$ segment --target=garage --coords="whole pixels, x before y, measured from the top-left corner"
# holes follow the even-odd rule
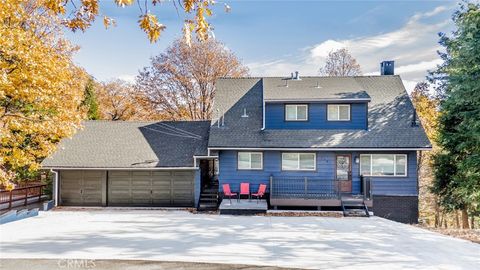
[[[186,207],[194,205],[194,171],[108,171],[108,193],[107,197],[109,206],[171,206]]]
[[[56,153],[42,161],[42,168],[57,172],[55,181],[58,205],[71,206],[103,206],[192,207],[197,206],[200,194],[200,169],[195,161],[196,156],[207,156],[208,133],[210,126],[210,121],[149,122],[105,121],[85,121],[83,129],[78,131],[72,138],[62,140]]]
[[[72,206],[102,206],[105,197],[104,193],[105,189],[105,171],[93,171],[71,170],[65,170],[60,173],[61,182],[60,183],[60,201],[61,205]]]

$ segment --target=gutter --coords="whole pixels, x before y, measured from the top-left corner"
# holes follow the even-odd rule
[[[431,147],[426,147],[404,148],[283,148],[275,147],[271,148],[257,147],[210,147],[209,150],[263,150],[286,151],[418,151],[431,150]]]
[[[46,167],[42,167],[43,169],[56,170],[142,170],[146,171],[151,170],[194,170],[198,168],[192,167],[153,167],[135,168],[131,168],[125,167],[127,168],[113,167],[115,168],[107,167],[50,167],[44,166]]]

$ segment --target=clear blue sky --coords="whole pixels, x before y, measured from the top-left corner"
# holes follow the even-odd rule
[[[452,31],[451,15],[456,6],[456,1],[282,1],[226,0],[232,9],[230,13],[224,13],[222,1],[215,7],[215,16],[209,20],[215,27],[214,33],[216,38],[221,41],[249,66],[251,75],[272,75],[283,76],[298,69],[302,75],[315,75],[330,50],[346,46],[358,60],[365,74],[374,74],[378,72],[378,63],[383,60],[395,60],[397,70],[404,80],[408,90],[414,83],[423,79],[427,70],[433,68],[439,61],[435,51],[439,48],[437,42],[437,32]],[[172,3],[167,1],[151,10],[167,28],[157,43],[151,45],[146,36],[137,26],[139,10],[137,5],[123,8],[116,7],[112,1],[102,1],[100,12],[114,18],[117,22],[117,27],[105,30],[100,20],[91,28],[85,32],[67,33],[67,37],[81,47],[74,60],[99,80],[108,80],[114,78],[132,79],[144,65],[148,65],[150,57],[163,51],[175,38],[180,37],[183,20],[182,15],[178,16]]]

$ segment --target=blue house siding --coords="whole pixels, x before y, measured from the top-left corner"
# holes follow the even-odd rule
[[[219,151],[219,179],[220,185],[229,183],[233,191],[237,191],[241,182],[249,182],[251,185],[251,191],[256,191],[260,183],[269,184],[269,177],[287,177],[296,178],[307,177],[324,180],[327,183],[335,177],[335,154],[352,154],[352,194],[359,194],[361,191],[360,172],[359,165],[354,162],[355,158],[361,154],[371,152],[316,152],[317,156],[316,163],[316,171],[281,171],[281,151],[263,151],[263,170],[237,170],[237,151]],[[400,154],[408,154],[407,177],[370,177],[373,181],[373,194],[378,195],[417,195],[416,151],[408,152],[393,152]]]
[[[267,129],[367,129],[367,103],[355,103],[351,104],[351,121],[327,121],[327,103],[310,103],[308,107],[308,121],[285,121],[285,104],[281,103],[265,103],[265,125]]]
[[[370,177],[373,181],[373,195],[418,195],[417,172],[417,159],[415,150],[408,152],[394,152],[401,154],[407,154],[407,177]]]

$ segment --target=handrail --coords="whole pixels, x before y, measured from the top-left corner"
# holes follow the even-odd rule
[[[325,179],[317,177],[274,177],[270,176],[270,196],[273,198],[294,198],[317,199],[340,199],[340,183],[338,180],[330,179]]]
[[[28,205],[28,199],[33,198],[38,198],[38,201],[40,201],[43,194],[44,189],[46,186],[46,184],[42,184],[38,185],[35,185],[17,188],[10,191],[6,190],[0,190],[0,204],[8,204],[8,209],[12,208],[12,203],[18,201],[24,201],[24,206]]]

